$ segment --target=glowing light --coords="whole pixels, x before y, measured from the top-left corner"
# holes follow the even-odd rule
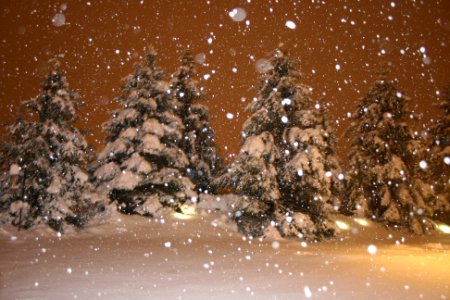
[[[175,212],[177,213],[174,213],[174,217],[178,219],[185,220],[191,219],[192,217],[191,215],[187,215],[182,213]]]
[[[362,218],[354,218],[354,221],[360,225],[365,227],[369,226],[369,224],[367,220]]]
[[[175,212],[173,215],[175,218],[183,220],[186,220],[190,219],[196,214],[196,210],[194,206],[184,205],[179,209],[182,211],[178,212]]]
[[[186,205],[183,205],[181,208],[181,209],[183,213],[183,214],[188,215],[194,215],[196,214],[196,210],[195,207]]]
[[[375,255],[377,251],[377,247],[374,245],[369,245],[367,249],[368,253],[372,255]]]
[[[438,224],[437,227],[437,229],[446,234],[450,234],[450,226],[445,224]]]
[[[349,230],[350,228],[350,226],[346,223],[342,221],[336,220],[335,223],[341,230]]]

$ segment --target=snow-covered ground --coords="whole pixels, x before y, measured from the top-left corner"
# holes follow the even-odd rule
[[[305,298],[336,299],[450,299],[450,236],[439,233],[425,236],[413,237],[404,232],[388,230],[377,224],[361,222],[364,226],[350,218],[340,218],[342,228],[349,226],[348,230],[343,230],[340,238],[316,243],[303,243],[299,240],[282,240],[274,238],[254,239],[243,238],[220,212],[198,210],[192,215],[180,215],[165,211],[160,218],[151,219],[114,213],[107,223],[60,236],[49,230],[42,228],[20,232],[3,229],[0,235],[0,299],[257,299],[301,299]]]

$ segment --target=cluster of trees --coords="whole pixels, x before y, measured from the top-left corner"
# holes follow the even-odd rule
[[[262,76],[256,100],[246,108],[252,114],[244,124],[242,148],[235,161],[218,180],[218,184],[244,196],[238,204],[235,219],[242,231],[252,235],[262,235],[269,226],[276,227],[283,236],[317,237],[334,235],[335,227],[330,214],[339,213],[363,216],[388,225],[406,227],[415,233],[422,233],[434,227],[433,219],[449,221],[449,191],[448,187],[450,158],[449,135],[449,93],[440,106],[445,110],[445,117],[437,122],[427,141],[421,140],[408,125],[408,119],[413,118],[413,113],[407,110],[408,97],[399,89],[394,81],[388,81],[382,73],[358,106],[348,130],[352,135],[348,167],[344,176],[334,152],[333,133],[328,125],[323,107],[320,103],[312,101],[309,88],[298,82],[299,74],[295,69],[294,62],[282,48],[275,50],[270,60],[271,69]]]
[[[193,55],[186,53],[181,57],[181,66],[171,77],[169,82],[164,81],[164,74],[156,64],[156,53],[150,49],[143,62],[136,65],[133,73],[126,78],[122,93],[116,100],[121,103],[121,108],[112,114],[112,119],[103,127],[109,133],[104,150],[100,152],[97,162],[91,167],[92,179],[95,185],[104,187],[109,193],[111,200],[117,201],[119,210],[125,213],[152,216],[162,206],[169,206],[178,209],[186,201],[195,197],[197,191],[207,193],[214,191],[210,180],[217,175],[221,168],[221,162],[215,143],[215,135],[209,123],[209,113],[207,107],[196,102],[204,98],[195,79],[196,71]]]
[[[41,93],[35,98],[23,103],[23,107],[28,113],[28,119],[23,116],[19,117],[16,122],[7,128],[12,142],[2,145],[1,165],[10,169],[0,175],[0,211],[3,217],[1,222],[8,222],[20,228],[27,229],[38,223],[44,222],[57,231],[63,231],[65,226],[69,224],[79,227],[84,226],[91,217],[105,210],[105,201],[92,185],[84,168],[88,161],[88,146],[84,137],[74,125],[77,115],[78,102],[77,96],[68,86],[66,79],[60,70],[59,62],[53,58],[51,62],[53,69],[44,80]]]
[[[105,209],[109,201],[117,203],[118,210],[125,213],[151,216],[164,205],[177,209],[187,200],[196,198],[198,192],[209,193],[214,191],[210,180],[220,173],[222,163],[215,145],[215,135],[209,123],[209,113],[206,107],[195,102],[204,98],[195,79],[196,71],[194,60],[190,52],[183,55],[180,68],[171,76],[170,81],[165,81],[163,72],[156,64],[156,52],[150,49],[144,59],[135,65],[133,73],[125,78],[121,95],[116,99],[122,106],[103,127],[108,134],[105,148],[93,160],[88,158],[88,148],[85,138],[73,125],[77,115],[77,96],[69,87],[57,61],[53,61],[51,70],[43,84],[42,91],[36,98],[22,103],[29,113],[8,127],[11,142],[2,144],[2,164],[10,169],[0,175],[0,211],[3,223],[10,223],[20,228],[28,228],[36,224],[44,223],[61,232],[68,225],[83,226],[94,216]]]
[[[234,162],[224,169],[215,144],[215,134],[209,123],[209,109],[198,102],[205,98],[198,85],[194,60],[189,51],[182,56],[179,69],[166,82],[163,71],[156,65],[156,54],[152,49],[125,79],[121,94],[116,100],[122,105],[103,126],[107,134],[105,147],[90,164],[85,138],[73,125],[77,114],[77,100],[56,63],[44,82],[42,91],[38,97],[23,104],[32,114],[32,120],[21,118],[7,128],[12,141],[2,145],[2,165],[10,168],[0,176],[0,211],[4,216],[2,220],[24,229],[42,221],[58,231],[68,224],[81,227],[92,217],[105,209],[108,201],[103,191],[122,213],[152,216],[164,205],[178,210],[185,201],[196,200],[198,193],[215,193],[225,188],[240,196],[233,216],[239,228],[245,235],[260,236],[275,227],[282,236],[314,239],[332,236],[335,232],[332,214],[341,213],[361,215],[388,225],[406,227],[415,233],[422,233],[434,228],[433,219],[449,221],[449,167],[450,163],[449,124],[450,92],[440,105],[445,115],[435,124],[426,141],[415,135],[407,122],[413,115],[407,108],[408,99],[395,83],[381,75],[358,106],[349,129],[352,134],[348,168],[343,172],[334,151],[335,138],[328,123],[325,107],[311,98],[311,89],[300,82],[300,74],[296,69],[296,63],[281,46],[269,57],[270,67],[261,77],[257,98],[246,108],[251,114],[243,125],[241,149]]]

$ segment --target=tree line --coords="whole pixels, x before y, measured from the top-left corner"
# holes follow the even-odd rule
[[[40,94],[22,104],[26,112],[7,128],[9,140],[1,144],[3,172],[0,177],[0,210],[3,224],[9,223],[24,230],[42,222],[62,232],[67,225],[81,228],[113,203],[120,212],[151,217],[162,207],[170,207],[179,212],[184,203],[197,202],[199,193],[219,193],[226,190],[238,195],[233,216],[241,233],[257,237],[273,226],[282,236],[315,239],[333,236],[337,230],[332,215],[341,214],[361,216],[395,227],[405,227],[418,235],[434,229],[437,221],[450,222],[449,187],[450,152],[449,113],[450,91],[439,105],[444,114],[429,131],[428,139],[424,140],[413,132],[409,124],[412,114],[407,107],[409,99],[386,74],[381,74],[351,115],[351,142],[347,166],[343,169],[334,151],[335,138],[328,122],[325,105],[313,99],[310,88],[302,83],[295,61],[283,47],[278,47],[268,59],[268,66],[260,78],[256,98],[246,108],[250,115],[243,125],[241,149],[233,162],[225,167],[216,147],[215,134],[209,122],[210,114],[207,107],[200,102],[207,97],[198,86],[196,65],[191,52],[182,54],[179,68],[166,81],[164,72],[156,64],[157,53],[151,48],[125,79],[120,95],[115,99],[121,106],[102,127],[107,134],[103,150],[90,160],[85,136],[74,126],[78,113],[78,97],[70,88],[57,60],[51,60],[51,71],[44,80]]]

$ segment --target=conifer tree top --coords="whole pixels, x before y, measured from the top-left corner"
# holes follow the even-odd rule
[[[65,76],[61,70],[60,63],[56,57],[50,60],[49,62],[51,69],[42,84],[42,90],[36,98],[25,102],[26,107],[27,107],[38,114],[40,122],[44,122],[51,121],[60,125],[62,122],[73,123],[77,118],[76,113],[78,106],[76,94],[70,90]]]
[[[188,50],[183,53],[180,59],[180,66],[176,72],[171,75],[171,87],[175,95],[176,99],[184,104],[184,109],[188,109],[188,106],[192,105],[195,100],[200,100],[204,96],[198,87],[198,83],[195,78],[197,71],[194,58],[191,52]],[[185,110],[182,114],[188,114]]]
[[[163,80],[164,74],[163,70],[159,68],[156,64],[157,52],[151,47],[147,52],[144,59],[134,65],[134,72],[123,79],[125,83],[123,89],[123,95],[117,98],[120,101],[125,101],[136,100],[141,96],[146,95],[146,99],[154,96],[157,94],[149,94],[144,91],[151,91],[158,94],[164,92],[164,88],[159,81]],[[129,95],[132,90],[136,90],[138,94]],[[130,100],[130,96],[132,96]]]
[[[375,82],[373,87],[363,99],[361,104],[359,106],[358,113],[355,117],[359,118],[363,116],[374,116],[376,115],[380,118],[386,118],[400,120],[406,119],[404,118],[411,113],[407,109],[407,103],[410,99],[397,86],[397,81],[387,80],[384,75],[381,75]],[[373,110],[377,109],[377,115]]]

